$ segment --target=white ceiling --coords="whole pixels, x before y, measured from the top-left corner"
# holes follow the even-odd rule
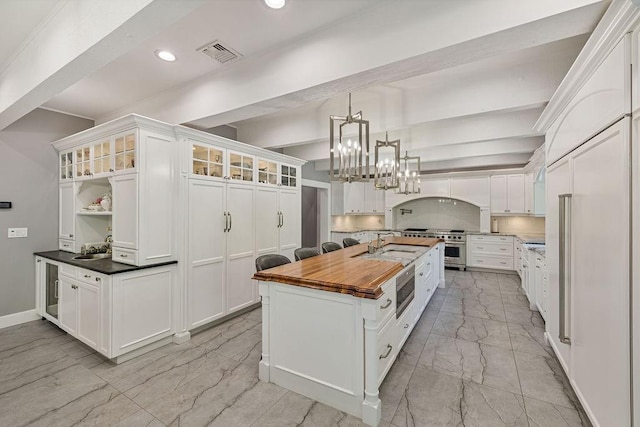
[[[149,30],[149,36],[136,38],[135,27],[124,22],[119,30],[132,41],[126,52],[105,65],[75,80],[44,103],[43,107],[95,119],[99,123],[133,112],[174,123],[184,123],[204,129],[228,123],[236,127],[241,141],[267,148],[279,148],[288,154],[315,161],[319,170],[328,168],[328,114],[346,114],[346,93],[353,92],[354,111],[362,109],[372,128],[372,141],[390,131],[390,139],[401,137],[403,148],[422,155],[425,170],[445,170],[523,165],[544,139],[532,130],[536,120],[609,4],[609,0],[472,0],[290,0],[282,10],[269,10],[261,0],[183,0],[190,12]],[[51,0],[0,0],[0,16],[21,16],[20,25],[0,37],[0,65],[18,54],[22,42],[43,25],[58,1]],[[195,50],[217,39],[245,56],[239,60],[222,65]],[[150,18],[169,3],[162,0],[135,0]],[[169,64],[158,60],[152,52],[160,48],[172,50],[179,60]],[[0,102],[4,82],[0,73]],[[97,0],[87,0],[99,11]]]
[[[0,3],[0,74],[4,69],[8,61],[29,41],[29,37],[56,7],[59,2],[58,0],[1,0]]]

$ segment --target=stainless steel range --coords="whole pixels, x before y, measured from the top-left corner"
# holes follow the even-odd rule
[[[464,230],[446,230],[422,228],[408,228],[402,231],[402,237],[420,237],[439,238],[445,240],[445,267],[453,267],[462,270],[466,270],[466,234]]]

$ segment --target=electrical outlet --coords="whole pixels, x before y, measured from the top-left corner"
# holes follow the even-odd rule
[[[9,228],[8,231],[8,238],[26,238],[28,235],[28,228]]]

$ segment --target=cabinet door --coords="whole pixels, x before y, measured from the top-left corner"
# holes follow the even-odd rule
[[[100,338],[100,326],[101,310],[100,287],[96,285],[79,282],[75,291],[77,295],[77,338],[94,349],[98,349]]]
[[[550,294],[549,295],[549,311],[545,326],[547,334],[556,349],[557,355],[567,372],[571,371],[570,360],[570,346],[559,340],[560,309],[559,294],[560,275],[559,244],[559,229],[560,225],[559,216],[559,195],[571,192],[570,162],[566,157],[547,169],[547,204],[549,208],[545,221],[545,231],[546,253]],[[524,262],[526,251],[523,247],[523,288],[525,283],[526,273]]]
[[[112,207],[113,215],[112,219],[113,237],[113,246],[133,249],[137,249],[138,241],[138,174],[128,174],[114,177],[113,184],[113,198]]]
[[[75,227],[75,197],[74,184],[71,182],[67,182],[59,185],[59,237],[66,239],[74,239]]]
[[[112,146],[111,139],[106,139],[94,143],[92,149],[92,159],[91,164],[94,176],[110,175],[109,174],[114,171],[113,166]]]
[[[114,149],[115,157],[114,164],[116,172],[124,172],[126,173],[135,171],[137,164],[137,130],[127,131],[114,137]]]
[[[60,167],[59,180],[62,181],[73,180],[73,157],[74,153],[72,149],[71,151],[62,152],[59,154],[60,158]]]
[[[507,209],[509,213],[525,213],[525,212],[524,174],[518,174],[516,175],[507,175]]]
[[[293,188],[299,187],[300,182],[298,178],[298,169],[297,167],[284,164],[280,164],[280,185],[286,187],[295,187]]]
[[[212,180],[190,180],[189,184],[188,269],[188,318],[189,330],[219,318],[225,314],[225,292],[226,234],[227,223],[225,213],[226,184]]]
[[[344,197],[345,213],[364,213],[365,186],[365,182],[353,182],[351,183],[344,183]]]
[[[525,213],[530,214],[534,212],[534,208],[533,179],[534,177],[533,173],[529,173],[524,176],[524,193]]]
[[[77,311],[76,313],[78,295],[77,290],[77,284],[73,281],[62,276],[59,277],[58,304],[58,316],[61,327],[70,334],[75,336],[77,332]]]
[[[571,277],[568,288],[571,303],[570,324],[572,380],[577,393],[582,396],[594,418],[594,426],[630,425],[630,311],[630,217],[630,138],[627,132],[630,126],[628,117],[598,135],[572,155],[572,177],[573,187],[570,212]],[[606,231],[593,232],[603,225],[606,218]],[[594,238],[598,240],[599,251],[593,247]]]
[[[227,233],[227,311],[230,313],[249,305],[257,300],[257,283],[250,278],[255,270],[255,260],[254,203],[255,187],[228,183],[227,188],[227,207],[230,229]]]
[[[491,177],[491,213],[507,213],[507,179],[506,175],[495,175]]]
[[[286,256],[292,261],[294,261],[294,250],[301,245],[301,195],[299,190],[286,190],[282,189],[279,195],[279,204],[281,215],[281,223],[279,235],[279,253]]]
[[[280,211],[278,208],[278,192],[280,191],[275,188],[256,188],[256,206],[258,206],[260,214],[255,216],[256,226],[256,246],[257,256],[272,253],[278,253],[278,241],[281,219]]]
[[[376,207],[375,192],[376,192],[375,187],[373,182],[364,183],[364,207],[363,212],[369,213],[373,213]]]

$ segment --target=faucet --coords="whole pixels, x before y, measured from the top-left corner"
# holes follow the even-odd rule
[[[377,247],[379,250],[382,246],[382,243],[384,243],[384,239],[381,239],[381,236],[384,235],[393,235],[393,232],[377,232]]]

